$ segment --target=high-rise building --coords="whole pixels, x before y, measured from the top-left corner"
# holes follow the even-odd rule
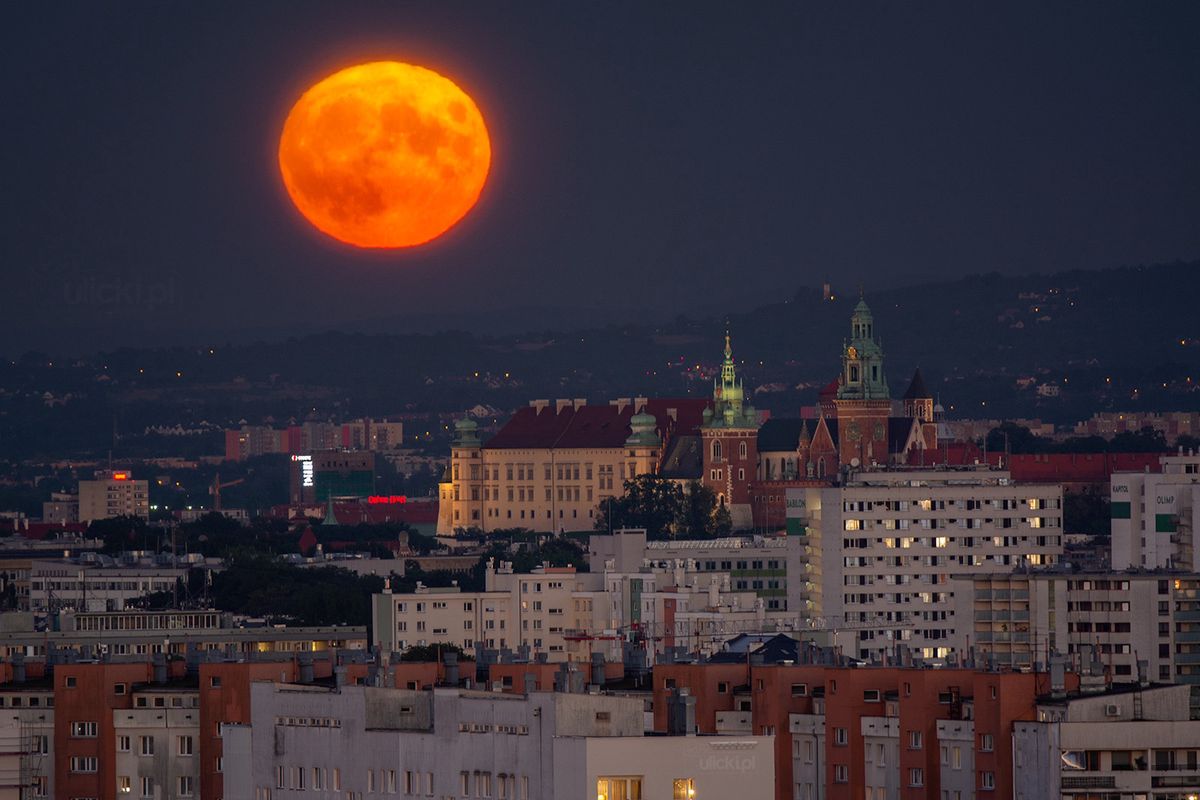
[[[97,472],[94,480],[83,480],[79,482],[79,522],[89,523],[95,520],[126,516],[149,518],[149,488],[147,480],[135,480],[129,471],[107,471]]]
[[[366,498],[375,493],[375,454],[370,451],[325,450],[308,453],[291,455],[290,504],[295,505],[327,505],[331,499]]]
[[[1200,453],[1161,456],[1162,472],[1113,473],[1110,481],[1112,564],[1114,571],[1130,568],[1151,569],[1169,568],[1188,571],[1197,571],[1196,545],[1197,515],[1200,510]]]
[[[954,580],[956,619],[977,660],[995,664],[999,668],[1027,669],[1047,661],[1050,651],[1065,654],[1077,664],[1085,651],[1094,654],[1105,667],[1114,683],[1130,684],[1141,680],[1200,683],[1200,636],[1200,619],[1193,620],[1200,575],[1156,572],[1089,573],[1069,571],[1065,568],[978,575]]]
[[[1057,485],[1015,485],[1007,472],[984,469],[958,470],[870,470],[850,472],[840,486],[788,490],[803,505],[807,521],[808,570],[813,583],[821,586],[813,610],[829,619],[877,626],[859,631],[856,651],[861,658],[879,657],[901,642],[927,659],[946,658],[965,647],[966,620],[956,620],[952,576],[1011,572],[1015,566],[1055,564],[1063,551],[1062,492]]]

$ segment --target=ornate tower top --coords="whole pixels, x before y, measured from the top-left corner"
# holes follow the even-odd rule
[[[757,427],[757,415],[753,408],[744,404],[744,390],[742,382],[737,376],[735,363],[732,352],[731,338],[728,331],[725,336],[724,358],[722,364],[720,377],[714,380],[713,401],[713,411],[705,416],[705,427]]]
[[[860,299],[851,316],[851,338],[843,347],[843,369],[837,395],[838,399],[883,400],[891,399],[884,371],[882,347],[875,336],[873,315],[865,300]]]

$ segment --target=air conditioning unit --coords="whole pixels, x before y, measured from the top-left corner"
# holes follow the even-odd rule
[[[1120,716],[1121,710],[1120,706],[1117,704],[1107,704],[1105,707],[1105,716],[1110,717],[1116,717]]]

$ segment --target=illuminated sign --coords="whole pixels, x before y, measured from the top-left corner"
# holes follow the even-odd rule
[[[124,481],[129,480],[129,472],[113,472],[112,475],[112,479],[118,481]]]
[[[387,504],[404,504],[408,501],[405,495],[372,495],[367,497],[367,502],[372,505]]]
[[[301,485],[306,488],[314,486],[314,467],[311,455],[291,455],[292,462],[299,462],[301,469]]]

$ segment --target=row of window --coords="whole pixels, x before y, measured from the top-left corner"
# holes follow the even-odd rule
[[[191,797],[195,796],[196,782],[194,776],[180,776],[176,778],[173,797]],[[154,778],[149,776],[142,776],[138,779],[139,797],[150,798],[155,796],[156,783]],[[118,776],[118,792],[123,795],[130,795],[133,789],[132,778],[128,776]]]
[[[961,498],[951,500],[939,499],[899,500],[849,500],[843,502],[843,512],[860,512],[876,510],[897,511],[919,510],[930,511],[942,511],[948,508],[960,510],[980,510],[986,507],[1008,510],[1023,508],[1038,510],[1061,507],[1060,497],[1019,499],[1015,498],[993,498],[989,499]]]

